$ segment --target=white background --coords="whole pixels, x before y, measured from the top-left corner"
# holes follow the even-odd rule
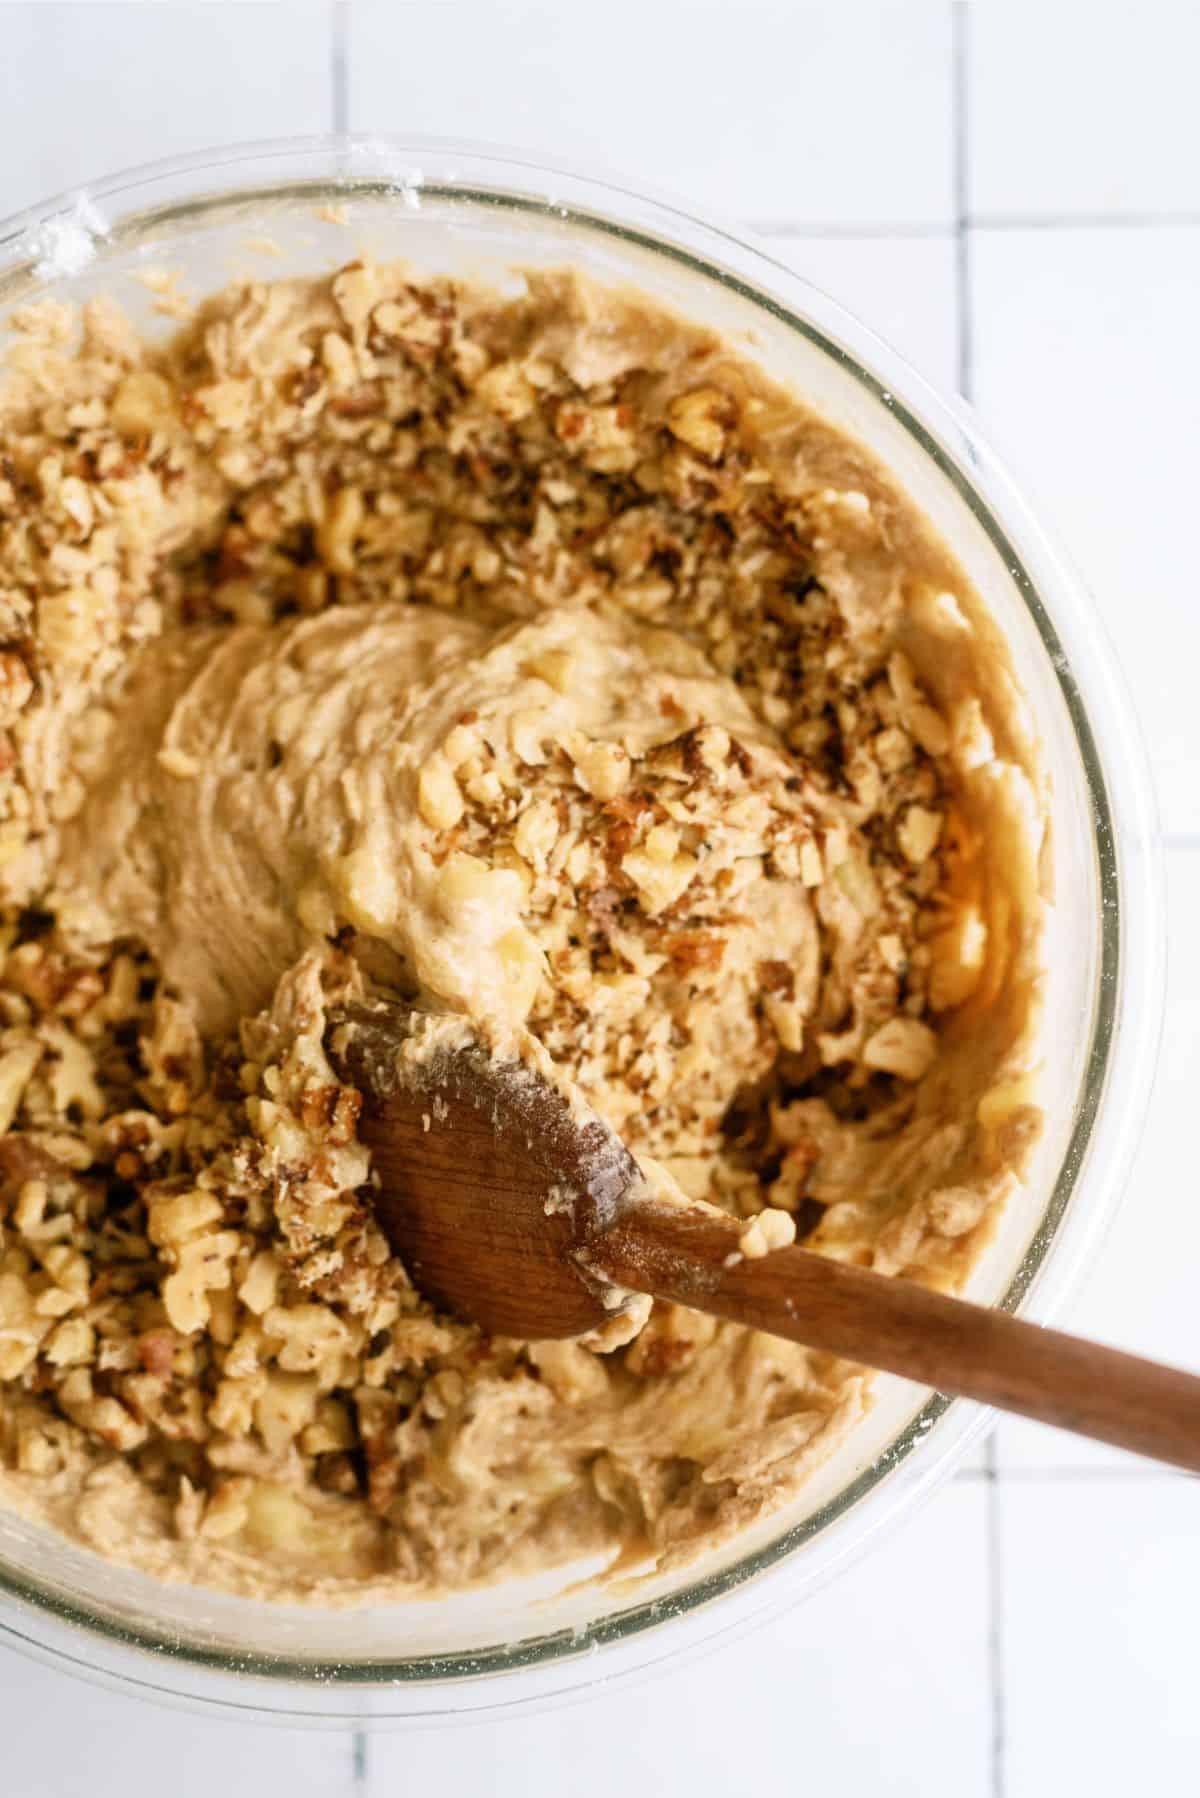
[[[940,384],[967,391],[1088,577],[1138,703],[1158,782],[1170,884],[1170,996],[1160,1077],[1125,1212],[1069,1320],[1083,1332],[1199,1365],[1200,1194],[1191,1144],[1200,1017],[1200,597],[1196,582],[1200,406],[1200,14],[1189,4],[977,4],[756,0],[381,0],[327,4],[0,4],[0,215],[110,168],[227,139],[332,129],[428,131],[508,141],[618,168],[770,236],[777,251],[848,304]],[[800,1610],[733,1648],[637,1691],[519,1723],[372,1738],[309,1736],[194,1721],[79,1685],[0,1649],[0,1790],[6,1798],[196,1798],[247,1792],[421,1792],[531,1798],[629,1792],[905,1794],[951,1798],[1194,1793],[1200,1733],[1195,1622],[1200,1591],[1200,1505],[1187,1480],[1030,1426],[1008,1423],[902,1533]]]

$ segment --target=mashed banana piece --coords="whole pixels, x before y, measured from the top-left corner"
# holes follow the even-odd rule
[[[1020,1179],[1039,1126],[1030,1062],[1037,1006],[1046,806],[1034,748],[1002,643],[953,562],[872,460],[710,336],[635,296],[541,274],[514,300],[356,263],[325,280],[234,287],[210,300],[165,350],[144,344],[110,303],[20,315],[0,405],[0,898],[0,1497],[153,1573],[270,1597],[341,1602],[456,1586],[604,1550],[665,1565],[688,1559],[792,1495],[863,1411],[862,1370],[672,1307],[638,1308],[590,1344],[492,1341],[426,1306],[372,1223],[370,1158],[355,1136],[360,1095],[335,1079],[322,1048],[330,1011],[367,991],[393,992],[496,1029],[523,1026],[641,1157],[748,1223],[773,1206],[821,1251],[951,1287],[964,1277]]]

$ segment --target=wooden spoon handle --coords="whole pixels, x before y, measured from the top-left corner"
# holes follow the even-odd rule
[[[1200,1377],[1021,1321],[1009,1314],[946,1296],[905,1279],[885,1276],[791,1246],[755,1260],[736,1256],[740,1225],[707,1208],[643,1201],[636,1204],[589,1250],[589,1259],[622,1284],[955,1394],[1085,1435],[1200,1473]]]

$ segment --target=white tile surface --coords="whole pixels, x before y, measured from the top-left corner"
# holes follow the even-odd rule
[[[250,1792],[299,1798],[349,1798],[355,1789],[352,1740],[349,1735],[250,1727],[161,1708],[97,1688],[0,1647],[0,1789],[6,1798],[242,1798]]]
[[[865,0],[851,7],[780,0],[705,0],[610,0],[602,9],[543,0],[511,0],[484,8],[458,0],[357,0],[349,20],[350,116],[353,130],[446,133],[554,151],[561,159],[608,166],[649,185],[675,189],[698,205],[743,220],[846,225],[951,220],[951,60],[948,6]]]
[[[1155,1087],[1141,1146],[1122,1209],[1090,1275],[1060,1321],[1065,1327],[1139,1353],[1200,1371],[1200,1328],[1195,1305],[1195,1271],[1200,1262],[1200,1211],[1181,1151],[1181,1134],[1195,1106],[1195,1066],[1200,1037],[1200,939],[1194,924],[1200,913],[1200,849],[1175,851],[1168,859],[1169,942],[1171,955],[1164,1034]],[[1004,1419],[996,1429],[1001,1470],[1108,1469],[1120,1477],[1145,1477],[1155,1471],[1146,1462],[1025,1421]]]
[[[1154,762],[1166,831],[1200,832],[1200,786],[1195,773],[1200,741],[1194,703],[1196,658],[1200,651],[1200,574],[1195,553],[1195,481],[1200,382],[1195,326],[1200,310],[1200,228],[975,232],[971,246],[976,404],[1091,587],[1133,693]]]
[[[968,9],[971,204],[983,214],[1061,215],[1200,210],[1200,113],[1195,104],[1195,72],[1200,53],[1200,11],[1178,0],[1143,0],[1135,11],[1113,0],[986,0]]]
[[[1194,1622],[1200,1595],[1196,1524],[1197,1487],[1191,1482],[1166,1480],[1145,1488],[1105,1482],[1057,1482],[1014,1487],[1005,1493],[1001,1539],[1005,1581],[1004,1644],[1006,1736],[1002,1789],[1023,1798],[1052,1798],[1084,1792],[1091,1798],[1127,1798],[1131,1791],[1152,1792],[1156,1798],[1181,1798],[1196,1791],[1196,1763],[1200,1740],[1200,1711],[1195,1702]]]
[[[144,4],[107,0],[87,5],[41,2],[0,7],[5,46],[0,74],[4,153],[0,160],[0,218],[66,188],[143,161],[237,140],[328,131],[333,123],[329,7],[311,0],[296,4]]]
[[[790,1795],[816,1781],[839,1793],[928,1798],[932,1791],[977,1798],[988,1792],[990,1714],[987,1687],[988,1619],[985,1563],[986,1495],[980,1485],[954,1484],[940,1491],[923,1512],[881,1548],[798,1609],[733,1646],[639,1687],[530,1719],[475,1726],[456,1735],[416,1733],[372,1738],[369,1756],[373,1797],[422,1789],[505,1798],[608,1798],[613,1792]]]
[[[927,378],[943,387],[954,388],[957,377],[958,339],[954,240],[948,233],[930,237],[852,238],[789,235],[769,238],[766,248],[839,301],[901,353]]]

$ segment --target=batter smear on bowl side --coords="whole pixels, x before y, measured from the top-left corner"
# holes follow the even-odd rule
[[[605,1551],[666,1566],[689,1560],[789,1498],[862,1416],[869,1381],[859,1368],[649,1300],[583,1342],[490,1340],[425,1303],[373,1224],[371,1159],[355,1135],[361,1096],[336,1079],[323,1049],[328,1014],[374,991],[533,1037],[639,1158],[747,1222],[747,1242],[796,1236],[821,1252],[952,1288],[963,1280],[1021,1179],[1041,1124],[1030,1066],[1038,1003],[1047,803],[1005,645],[955,563],[877,462],[715,336],[632,292],[542,273],[517,298],[355,263],[326,279],[235,286],[207,300],[166,348],[142,342],[112,302],[18,314],[0,394],[0,948],[0,1500],[148,1572],[265,1597],[335,1602],[443,1590]]]

